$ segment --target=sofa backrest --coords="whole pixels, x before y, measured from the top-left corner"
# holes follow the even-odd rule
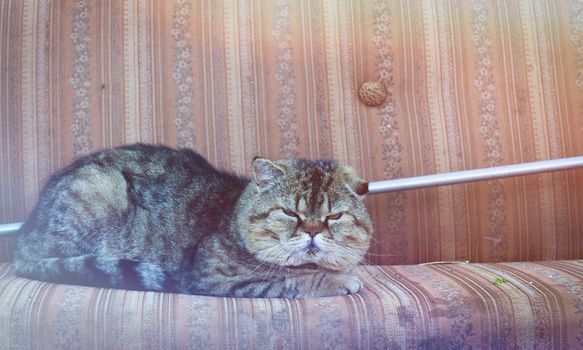
[[[213,1],[98,1],[92,0],[46,1],[6,1],[0,8],[0,222],[24,221],[49,175],[82,154],[134,141],[195,148],[217,166],[248,175],[253,156],[271,157],[335,158],[354,166],[366,179],[375,180],[428,174],[580,155],[583,149],[583,6],[576,1],[380,1],[305,1],[281,0],[225,2]],[[386,264],[446,260],[496,261],[583,258],[583,170],[369,196],[367,201],[377,230],[369,261]],[[356,93],[364,81],[381,81],[389,96],[379,107],[365,106]]]

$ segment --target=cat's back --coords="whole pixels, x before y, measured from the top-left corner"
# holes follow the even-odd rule
[[[71,165],[71,170],[88,166],[96,166],[106,169],[110,167],[116,170],[129,174],[139,175],[145,177],[154,177],[175,175],[208,176],[216,175],[218,171],[203,157],[195,151],[188,149],[175,149],[161,145],[134,144],[103,150],[80,159]]]
[[[147,212],[151,218],[167,221],[169,217],[184,219],[190,210],[194,215],[203,214],[205,210],[213,210],[212,206],[224,205],[225,200],[236,200],[249,180],[216,169],[198,153],[188,149],[173,149],[169,147],[158,145],[134,144],[105,150],[80,158],[67,167],[53,175],[45,187],[35,211],[30,219],[39,224],[50,221],[56,225],[63,225],[68,222],[85,223],[94,230],[96,225],[106,228],[117,227],[127,222],[136,212]],[[212,203],[206,206],[202,203]]]
[[[205,181],[215,180],[220,182],[229,180],[236,177],[218,170],[211,165],[204,157],[190,149],[174,149],[161,145],[133,144],[99,151],[90,155],[80,158],[56,174],[49,180],[47,187],[55,186],[58,182],[66,185],[70,182],[82,182],[85,189],[111,185],[122,179],[128,186],[138,186],[153,187],[160,186],[169,189],[174,185],[185,185],[184,182]]]

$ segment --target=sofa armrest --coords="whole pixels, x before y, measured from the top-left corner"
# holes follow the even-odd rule
[[[300,299],[267,299],[211,297],[95,288],[47,283],[16,277],[12,265],[0,263],[0,349],[23,348],[41,348],[45,349],[78,348],[114,349],[127,347],[168,349],[181,348],[229,349],[258,348],[346,349],[431,348],[581,348],[583,343],[583,260],[485,264],[462,263],[391,266],[360,266],[354,269],[365,285],[357,294],[339,297]]]
[[[13,258],[14,247],[15,239],[16,235],[0,235],[0,263],[5,262],[12,262]]]

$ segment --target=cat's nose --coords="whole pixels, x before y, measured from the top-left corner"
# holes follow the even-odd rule
[[[311,225],[309,226],[304,226],[303,228],[303,232],[307,234],[311,237],[314,238],[314,237],[322,232],[322,228],[318,225]]]

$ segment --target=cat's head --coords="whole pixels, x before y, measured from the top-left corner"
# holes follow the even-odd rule
[[[368,191],[368,183],[358,177],[352,168],[332,161],[287,160],[273,161],[257,157],[253,162],[253,173],[255,181],[249,184],[251,194],[245,199],[243,215],[239,219],[239,225],[246,248],[260,260],[285,267],[312,266],[335,270],[347,270],[359,263],[368,249],[372,233],[372,224],[363,200]]]

